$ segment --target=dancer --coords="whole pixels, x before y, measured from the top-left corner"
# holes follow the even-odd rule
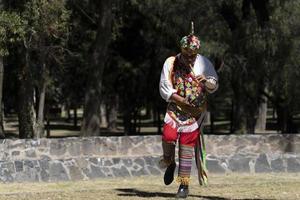
[[[174,172],[176,167],[175,156],[175,147],[178,139],[179,147],[178,155],[179,159],[179,165],[177,181],[180,185],[176,197],[179,198],[187,198],[189,191],[188,186],[189,186],[192,163],[193,152],[196,147],[201,150],[201,145],[199,142],[201,126],[205,116],[207,104],[207,95],[216,91],[218,87],[218,78],[215,70],[211,62],[205,57],[199,54],[200,42],[198,38],[194,35],[193,24],[191,34],[182,38],[180,42],[181,48],[181,52],[174,57],[167,58],[162,69],[159,87],[161,97],[168,102],[167,111],[165,115],[164,122],[162,139],[163,155],[160,165],[166,169],[164,176],[164,182],[167,186],[172,183],[174,179]],[[198,170],[202,170],[199,175],[206,176],[198,158],[197,162]]]

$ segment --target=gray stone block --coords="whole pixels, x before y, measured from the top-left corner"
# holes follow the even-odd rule
[[[108,176],[112,176],[111,169],[111,167],[101,167],[102,172],[108,177]]]
[[[120,164],[121,160],[120,158],[113,158],[112,161],[114,165]]]
[[[133,170],[132,168],[131,172],[132,176],[137,176],[148,175],[148,172],[143,168],[142,168],[138,170]]]
[[[162,173],[162,171],[158,168],[151,166],[147,166],[148,172],[149,170],[149,175],[161,175]]]
[[[0,180],[4,182],[12,182],[14,179],[12,175],[15,173],[14,163],[12,162],[1,162],[0,167]]]
[[[144,157],[144,162],[145,160],[146,165],[155,166],[156,166],[156,161],[155,163],[156,160],[152,157]]]
[[[117,146],[117,150],[119,154],[126,155],[128,155],[129,151],[131,148],[131,144],[129,138],[130,137],[121,137],[120,140],[120,145]]]
[[[76,166],[70,166],[68,167],[70,178],[72,181],[80,180],[83,180],[84,177],[81,170]]]
[[[26,139],[25,141],[25,145],[28,147],[39,147],[40,145],[40,140],[38,139]]]
[[[59,156],[63,156],[66,152],[66,146],[64,141],[62,140],[52,140],[50,144],[50,155]]]
[[[24,181],[35,182],[39,181],[39,179],[38,172],[35,170],[31,168],[26,169],[26,167],[23,173],[23,175]]]
[[[46,182],[48,182],[50,178],[50,176],[48,172],[49,171],[43,170],[42,169],[40,173],[41,181]]]
[[[43,160],[45,160],[50,161],[51,159],[51,157],[47,155],[42,155],[39,157]]]
[[[88,160],[85,158],[79,157],[81,158],[75,158],[75,160],[77,164],[77,167],[78,165],[81,169],[85,169],[88,168],[89,164]]]
[[[133,161],[131,159],[127,158],[123,159],[122,159],[125,166],[128,167],[132,167],[133,165]]]
[[[159,162],[161,158],[160,156],[156,156],[158,157],[154,157],[152,158],[155,165],[155,166],[159,168]],[[176,160],[176,159],[175,158],[175,160]],[[177,161],[178,161],[178,160],[177,159]]]
[[[16,172],[20,172],[23,171],[23,162],[21,161],[16,161],[14,162],[15,166]]]
[[[36,158],[37,157],[36,153],[34,149],[30,149],[26,151],[25,150],[25,155],[30,158]]]
[[[117,155],[117,146],[118,144],[112,142],[107,138],[106,138],[99,141],[101,143],[97,145],[100,146],[99,155],[101,156],[105,156],[107,155],[112,156]]]
[[[96,158],[92,157],[94,158],[89,158],[89,161],[94,164],[97,165],[98,165],[99,161],[98,163],[98,158]]]
[[[20,155],[20,151],[14,151],[10,154],[13,156],[19,156]]]
[[[255,172],[260,173],[265,173],[270,172],[272,171],[266,155],[267,154],[260,154],[258,158],[256,159],[255,166]]]
[[[110,166],[114,165],[112,161],[108,159],[105,159],[104,164],[104,166]]]
[[[25,148],[25,144],[24,140],[11,140],[9,143],[8,148],[11,149],[15,149],[19,148],[20,149],[24,149]]]
[[[220,165],[218,160],[206,160],[207,168],[209,172],[214,173],[224,173],[227,171]]]
[[[24,166],[30,168],[34,168],[35,164],[33,160],[25,160],[24,162]]]
[[[8,171],[10,173],[15,173],[15,170],[14,163],[9,161],[10,162],[7,162],[1,163],[0,168],[1,171],[4,170]]]
[[[80,143],[74,142],[70,144],[67,148],[68,153],[72,156],[76,157],[81,155],[81,147]]]
[[[282,159],[283,158],[278,158],[276,159],[271,161],[271,169],[275,172],[285,172],[285,168],[284,163]]]
[[[0,176],[0,181],[5,182],[13,182],[14,178],[13,178],[11,173],[7,170],[5,170],[7,169],[3,170]]]
[[[82,154],[85,155],[90,155],[90,156],[95,154],[96,150],[95,149],[95,142],[93,140],[89,139],[84,139],[82,142]]]
[[[232,158],[228,160],[229,168],[232,172],[244,172],[242,173],[246,172],[249,173],[250,171],[249,161],[251,160],[251,159],[243,155],[238,155],[240,154],[233,156]]]
[[[65,181],[69,180],[68,174],[67,174],[66,170],[62,164],[63,163],[57,162],[52,162],[54,163],[50,163],[50,170],[49,168],[50,179],[48,180],[53,181]]]
[[[287,172],[300,172],[300,161],[295,158],[297,157],[289,157],[291,158],[287,158]]]
[[[92,165],[90,166],[91,170],[91,171],[88,175],[88,177],[92,179],[97,178],[102,178],[106,177],[105,173],[103,173],[103,172],[100,167],[99,167]]]
[[[127,168],[123,166],[121,168],[117,168],[113,167],[111,168],[114,175],[114,177],[126,177],[130,176],[130,174]]]
[[[39,165],[42,170],[48,170],[49,168],[49,161],[45,159],[40,160],[38,161]]]
[[[10,157],[8,152],[5,152],[8,150],[3,150],[5,151],[0,151],[0,160],[5,161],[9,160],[9,156]]]
[[[141,158],[136,158],[136,160],[135,158],[133,162],[137,164],[142,167],[146,166],[145,165],[145,163],[143,159]]]
[[[132,144],[134,146],[138,146],[138,144],[141,144],[144,140],[144,136],[131,136],[133,137],[128,137],[130,143],[128,144]]]

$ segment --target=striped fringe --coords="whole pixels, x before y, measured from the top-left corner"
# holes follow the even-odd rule
[[[189,185],[190,179],[192,178],[188,177],[182,177],[178,176],[176,180],[176,182],[181,184],[184,185]]]
[[[186,179],[190,180],[189,179],[191,173],[192,163],[193,151],[194,147],[185,145],[180,145],[179,150],[179,164],[178,177],[181,177],[180,181],[181,180],[185,181]]]
[[[208,182],[208,179],[206,165],[206,154],[203,130],[201,129],[199,138],[195,147],[195,153],[196,163],[198,170],[198,180],[200,185],[203,186],[207,186]]]

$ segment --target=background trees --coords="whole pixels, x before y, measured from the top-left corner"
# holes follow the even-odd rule
[[[297,132],[299,108],[299,80],[299,16],[300,6],[297,1],[287,0],[260,1],[256,0],[222,1],[191,0],[187,1],[151,0],[147,1],[133,0],[118,1],[72,0],[32,0],[28,1],[1,1],[0,24],[0,62],[5,55],[3,63],[8,72],[4,74],[4,110],[18,113],[20,137],[44,137],[45,118],[53,108],[64,108],[84,111],[82,117],[74,116],[74,126],[81,125],[81,136],[101,135],[101,128],[111,131],[117,131],[120,124],[124,127],[123,134],[138,134],[141,120],[151,126],[156,126],[159,133],[162,122],[162,115],[166,105],[158,93],[158,83],[162,64],[167,57],[176,54],[179,50],[178,42],[182,36],[188,34],[190,21],[194,21],[196,34],[200,37],[202,44],[201,53],[209,58],[215,64],[225,61],[225,67],[219,72],[220,80],[220,87],[217,93],[211,96],[209,105],[211,126],[207,128],[212,132],[221,131],[225,133],[253,133],[272,128],[282,132]]]

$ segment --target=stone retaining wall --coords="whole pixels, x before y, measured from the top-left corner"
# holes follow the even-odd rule
[[[90,179],[108,177],[119,177],[149,175],[159,175],[163,173],[157,164],[162,152],[160,136],[132,136],[130,137],[102,137],[80,138],[47,139],[31,140],[0,140],[0,178],[1,182],[44,181],[86,180]],[[242,172],[250,173],[271,172],[300,172],[300,135],[295,134],[285,135],[247,135],[235,136],[237,135],[219,136],[213,135],[205,136],[207,155],[207,166],[210,173],[219,173]]]

